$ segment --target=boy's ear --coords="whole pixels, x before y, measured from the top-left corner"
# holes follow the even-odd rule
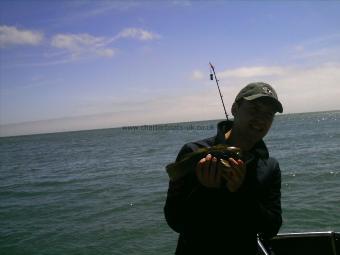
[[[235,102],[234,102],[231,109],[232,114],[234,117],[237,116],[238,110],[238,104]]]

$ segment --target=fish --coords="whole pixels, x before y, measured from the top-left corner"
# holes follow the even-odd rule
[[[207,148],[201,148],[191,153],[185,154],[183,158],[176,162],[166,165],[166,171],[171,181],[176,181],[184,177],[194,171],[199,160],[200,160],[210,154],[220,160],[223,165],[230,167],[228,160],[230,158],[238,159],[242,159],[242,152],[240,148],[226,145],[224,144],[220,144]]]

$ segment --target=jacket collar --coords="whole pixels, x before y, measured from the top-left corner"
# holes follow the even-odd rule
[[[226,142],[225,137],[225,133],[229,131],[232,127],[233,125],[233,121],[227,120],[226,120],[218,123],[217,128],[217,134],[215,138],[214,145],[219,144],[225,144]],[[256,143],[252,149],[249,151],[256,157],[266,159],[269,157],[269,153],[267,148],[263,140],[261,139],[260,141]]]

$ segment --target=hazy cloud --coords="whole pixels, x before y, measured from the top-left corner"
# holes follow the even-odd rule
[[[220,86],[223,95],[227,110],[230,114],[230,108],[235,97],[239,90],[249,83],[255,81],[263,81],[272,84],[276,90],[284,108],[284,113],[299,112],[328,111],[326,110],[340,110],[340,92],[339,88],[340,80],[340,63],[327,63],[311,67],[297,67],[277,66],[258,69],[258,67],[237,68],[227,74],[236,74],[240,76],[233,79],[220,79]],[[163,118],[176,122],[190,116],[197,116],[201,113],[202,117],[196,119],[206,119],[223,118],[223,113],[217,93],[211,93],[211,87],[201,87],[207,91],[194,90],[190,95],[169,99],[173,102],[171,107],[172,111],[177,113],[177,116],[165,116],[168,112],[160,105],[154,107],[162,113]],[[234,70],[247,70],[250,72],[237,72]],[[178,104],[180,109],[174,109]],[[180,104],[178,100],[183,103]]]
[[[82,57],[94,56],[101,57],[112,57],[119,51],[111,46],[115,41],[129,38],[140,41],[149,41],[159,39],[159,35],[153,32],[144,29],[129,27],[131,28],[126,28],[111,37],[97,37],[86,33],[80,34],[64,34],[62,33],[54,35],[49,39],[50,45],[54,48],[63,50],[68,54],[63,58],[67,58],[67,62]],[[0,26],[0,47],[3,47],[15,45],[37,45],[42,43],[44,37],[42,33],[34,31],[19,29],[13,26],[4,26]],[[54,63],[65,62],[65,59],[61,60],[59,59]],[[58,53],[52,53],[57,56],[62,54]]]
[[[113,57],[118,50],[110,47],[111,44],[120,39],[130,38],[142,41],[147,41],[154,40],[160,38],[160,36],[152,32],[143,29],[137,28],[126,28],[113,37],[96,37],[89,34],[58,34],[52,37],[51,41],[51,45],[56,48],[63,49],[71,53],[72,57],[74,58],[82,56],[94,55],[102,57]]]
[[[20,124],[14,124],[2,125],[0,128],[0,136],[24,134],[86,129],[113,127],[129,125],[140,125],[154,123],[163,123],[215,119],[220,119],[224,118],[224,112],[216,90],[206,86],[202,86],[197,89],[183,93],[183,90],[169,92],[141,101],[132,101],[126,98],[120,98],[120,100],[107,98],[106,106],[101,109],[103,111],[113,108],[111,103],[113,99],[115,112],[103,114],[96,114],[89,116],[66,118],[67,119],[52,120],[36,123],[32,122]],[[284,113],[297,112],[302,112],[323,111],[340,109],[340,104],[339,100],[340,94],[338,87],[340,80],[339,64],[323,64],[325,65],[311,68],[289,69],[281,67],[285,71],[284,74],[268,80],[263,77],[257,77],[261,80],[268,82],[274,86],[283,105],[284,109]],[[231,82],[221,81],[220,85],[227,111],[230,115],[230,109],[237,92],[252,79],[236,79]],[[103,99],[98,99],[101,103],[105,103]],[[94,106],[97,108],[99,103],[95,102]]]
[[[319,62],[330,61],[334,61],[338,62],[340,58],[340,33],[336,34],[331,34],[309,39],[304,41],[297,44],[292,47],[292,53],[293,51],[292,58],[294,59],[298,59],[306,61]]]
[[[192,1],[188,0],[173,0],[172,3],[174,5],[188,7],[192,6]]]
[[[127,28],[123,30],[116,36],[115,35],[115,39],[124,38],[131,38],[143,41],[159,39],[160,37],[160,36],[154,33],[143,29],[137,28]]]
[[[288,68],[276,66],[250,66],[246,67],[240,67],[232,69],[228,69],[220,72],[217,72],[217,77],[220,79],[231,79],[229,78],[238,79],[253,79],[273,77],[281,76],[287,73],[289,70]],[[205,80],[209,79],[208,78],[207,74],[199,70],[195,70],[191,73],[190,78],[193,80],[201,81]]]
[[[3,47],[15,45],[37,45],[41,43],[43,39],[43,34],[39,32],[29,30],[25,30],[19,29],[13,26],[9,26],[3,25],[1,26],[0,27],[0,47]]]
[[[290,70],[287,74],[272,80],[273,84],[277,89],[278,94],[284,106],[284,112],[305,112],[329,110],[340,110],[340,105],[339,101],[340,93],[338,86],[340,82],[340,71],[339,73],[340,64],[332,63],[334,64],[325,64],[315,67],[292,70]]]
[[[116,51],[114,49],[105,47],[107,43],[105,42],[108,40],[103,37],[95,37],[88,34],[59,34],[54,36],[51,40],[51,45],[57,48],[66,50],[71,53],[73,57],[77,57],[84,54],[88,55],[90,54],[94,54],[98,56],[108,57],[112,57]]]
[[[131,9],[136,8],[144,3],[132,0],[116,1],[107,1],[103,0],[101,1],[69,1],[65,3],[67,3],[67,7],[76,10],[76,12],[72,12],[72,15],[67,16],[68,20],[73,20],[86,19],[91,17],[100,15],[117,10],[120,11],[127,11]]]
[[[116,52],[118,51],[110,48],[105,48],[103,49],[98,49],[95,51],[98,56],[107,57],[113,57]]]
[[[284,68],[276,66],[272,67],[260,66],[255,66],[253,67],[241,67],[239,68],[226,70],[218,73],[218,77],[221,78],[228,78],[232,77],[239,78],[248,78],[264,76],[274,76],[283,75],[286,71]]]
[[[198,70],[194,70],[191,75],[191,79],[194,80],[199,80],[197,81],[203,80],[206,76],[202,71]]]

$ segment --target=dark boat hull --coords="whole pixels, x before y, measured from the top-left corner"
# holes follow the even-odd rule
[[[269,242],[275,255],[340,255],[340,232],[307,232],[305,233],[297,233],[279,234]]]

